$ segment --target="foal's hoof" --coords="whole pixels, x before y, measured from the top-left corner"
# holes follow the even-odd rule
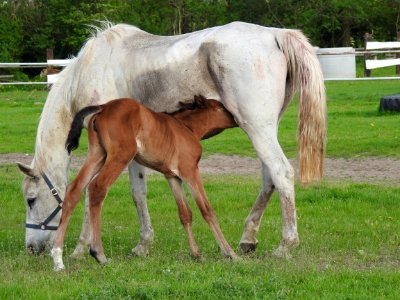
[[[90,249],[90,255],[95,258],[97,262],[101,264],[105,264],[107,263],[107,259],[104,254],[100,254],[96,251],[92,249]]]
[[[227,252],[222,252],[224,257],[227,259],[228,259],[234,262],[239,261],[240,261],[243,259],[237,255],[232,249],[231,251]]]
[[[203,256],[199,253],[197,254],[191,254],[192,259],[196,262],[202,263],[206,261],[205,260]]]
[[[240,243],[240,246],[241,252],[245,254],[253,252],[256,250],[258,243]]]

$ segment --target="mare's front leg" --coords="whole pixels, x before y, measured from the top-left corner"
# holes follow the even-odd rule
[[[154,233],[151,224],[150,216],[148,210],[146,198],[147,194],[145,167],[133,160],[129,165],[128,169],[129,173],[131,192],[137,211],[139,221],[140,225],[140,239],[138,244],[132,249],[131,254],[138,256],[147,256],[149,252],[149,249],[154,239]]]
[[[196,167],[192,173],[184,177],[187,182],[191,193],[196,203],[200,210],[202,215],[205,220],[209,225],[215,237],[224,256],[235,260],[239,259],[239,258],[226,240],[221,230],[216,217],[213,209],[206,196],[198,168]]]
[[[86,188],[85,195],[85,208],[83,221],[78,243],[73,252],[71,255],[71,257],[79,259],[83,257],[86,252],[87,254],[89,247],[90,239],[89,232],[90,228],[89,227],[89,194],[87,189]]]
[[[185,196],[185,193],[182,187],[182,180],[176,177],[166,177],[175,199],[177,204],[180,220],[187,233],[189,244],[191,251],[191,253],[194,258],[201,259],[201,256],[197,245],[194,238],[192,230],[192,212],[190,207]]]

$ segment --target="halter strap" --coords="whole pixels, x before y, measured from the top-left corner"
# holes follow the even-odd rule
[[[50,190],[50,191],[59,204],[61,204],[63,202],[59,196],[57,191],[45,173],[41,173],[42,176]]]
[[[30,224],[26,223],[26,228],[34,229],[47,230],[57,230],[59,226],[50,226],[48,225],[58,213],[62,208],[62,204],[63,202],[60,197],[57,191],[49,179],[43,171],[41,174],[48,187],[54,198],[55,198],[58,203],[58,205],[48,217],[44,221],[39,224]]]

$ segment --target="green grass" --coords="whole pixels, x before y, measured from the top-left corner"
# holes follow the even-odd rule
[[[193,201],[190,201],[194,214],[194,234],[205,259],[205,263],[196,263],[190,258],[185,233],[179,222],[176,206],[164,178],[157,175],[150,176],[148,202],[156,237],[149,258],[127,258],[126,256],[138,240],[138,221],[129,193],[127,173],[123,175],[112,188],[104,204],[102,234],[106,254],[110,261],[105,267],[100,266],[90,257],[78,261],[68,258],[78,238],[84,204],[79,204],[73,216],[66,237],[65,260],[67,271],[60,273],[53,273],[50,255],[28,256],[23,243],[24,232],[25,208],[19,192],[21,176],[14,166],[1,165],[0,172],[2,180],[0,192],[0,299],[65,299],[69,298],[90,299],[129,298],[140,299],[159,298],[179,299],[183,298],[212,299],[260,298],[299,299],[321,298],[328,299],[394,299],[398,297],[400,277],[400,235],[398,230],[400,215],[400,187],[383,187],[369,184],[337,183],[323,182],[308,188],[296,187],[298,222],[301,245],[294,251],[290,260],[276,258],[270,254],[278,245],[281,233],[281,222],[279,202],[275,194],[266,210],[258,237],[259,245],[255,254],[244,258],[243,262],[233,263],[222,258],[211,232],[201,217]],[[236,248],[241,236],[244,221],[258,192],[260,184],[258,176],[204,176],[206,189],[227,240]]]
[[[399,93],[399,80],[387,81],[357,82],[326,82],[328,101],[328,140],[327,157],[354,157],[383,156],[400,157],[400,114],[382,114],[378,112],[379,101],[381,96]],[[46,92],[33,90],[31,91],[6,91],[0,92],[0,153],[9,153],[16,152],[33,153],[37,126],[39,118],[46,96]],[[233,154],[244,156],[256,156],[247,135],[240,129],[231,129],[209,140],[204,141],[204,155],[210,155],[214,153]],[[296,135],[297,123],[297,100],[290,105],[281,122],[279,129],[279,140],[286,154],[290,157],[295,157],[297,149]],[[76,154],[86,154],[86,138],[82,137],[82,146]]]

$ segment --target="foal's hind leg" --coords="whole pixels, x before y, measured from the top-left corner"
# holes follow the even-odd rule
[[[106,161],[99,173],[92,181],[89,186],[90,229],[91,233],[90,254],[100,263],[106,263],[107,261],[106,257],[105,257],[101,240],[100,227],[100,217],[102,205],[104,200],[111,185],[112,185],[135,155],[136,149],[132,150],[125,146],[124,153],[108,153]]]
[[[271,176],[267,167],[263,163],[262,167],[263,175],[263,186],[259,194],[253,207],[246,220],[245,225],[245,229],[242,236],[240,243],[240,247],[242,252],[247,253],[256,249],[258,242],[256,238],[259,228],[261,219],[263,215],[265,209],[273,193],[274,189]]]
[[[89,153],[87,159],[74,181],[72,181],[68,187],[63,204],[62,213],[59,226],[56,232],[51,253],[53,257],[55,270],[60,270],[65,268],[62,260],[62,250],[64,242],[64,238],[68,223],[73,210],[80,199],[84,189],[96,174],[104,163],[105,155],[102,149],[99,145],[90,145]]]
[[[147,256],[149,252],[150,245],[152,244],[154,238],[154,234],[147,206],[146,197],[147,193],[146,180],[145,168],[134,160],[130,163],[128,168],[131,188],[132,197],[136,207],[140,225],[140,238],[139,242],[136,247],[132,249],[131,254],[138,256]]]
[[[192,256],[196,258],[201,258],[200,253],[197,245],[194,238],[192,230],[192,212],[185,196],[185,193],[182,187],[182,182],[179,178],[175,177],[166,177],[168,181],[170,187],[172,191],[178,207],[179,216],[182,224],[185,229],[187,233],[189,244],[191,251]]]
[[[200,175],[197,167],[192,173],[187,176],[183,176],[187,182],[189,186],[190,191],[195,201],[201,212],[203,217],[209,225],[217,241],[224,256],[235,260],[239,258],[226,240],[221,230],[216,217],[213,209],[206,196]]]

